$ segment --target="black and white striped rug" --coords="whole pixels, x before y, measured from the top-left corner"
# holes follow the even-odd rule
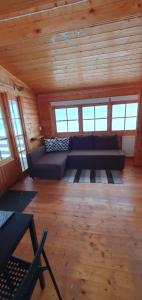
[[[121,174],[122,173],[118,170],[99,170],[91,169],[93,170],[87,169],[69,169],[66,171],[63,181],[69,183],[94,183],[113,184],[122,184],[123,182]]]

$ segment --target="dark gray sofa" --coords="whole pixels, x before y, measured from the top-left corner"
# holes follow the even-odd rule
[[[117,136],[95,136],[92,135],[88,136],[75,136],[70,138],[70,151],[60,152],[55,152],[45,153],[45,147],[41,146],[31,151],[27,156],[28,163],[29,169],[29,173],[32,178],[39,177],[39,178],[60,179],[62,178],[67,168],[71,168],[76,169],[80,168],[85,169],[112,169],[123,170],[125,163],[125,157],[124,153],[120,150],[118,138]]]

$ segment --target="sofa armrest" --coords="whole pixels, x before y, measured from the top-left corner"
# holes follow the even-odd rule
[[[32,165],[40,159],[45,153],[45,148],[44,146],[40,146],[40,147],[34,149],[30,152],[27,154],[27,158],[29,166],[30,165]]]

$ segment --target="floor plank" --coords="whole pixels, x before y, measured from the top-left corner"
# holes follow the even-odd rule
[[[38,180],[33,181],[28,177],[14,186],[13,188],[19,190],[31,190],[38,191],[38,194],[26,209],[26,212],[34,213],[37,232],[39,238],[43,228],[47,227],[49,231],[47,242],[45,247],[51,264],[57,279],[64,300],[142,300],[142,169],[138,168],[134,168],[130,160],[127,164],[123,172],[123,176],[124,184],[83,184],[79,183],[73,184],[54,181]],[[41,291],[38,284],[34,292],[33,300],[57,299],[48,274],[46,274],[46,289]],[[32,254],[30,240],[27,233],[24,238],[16,250],[16,254],[28,259],[32,259]]]

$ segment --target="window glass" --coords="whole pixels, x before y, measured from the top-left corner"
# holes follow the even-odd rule
[[[94,106],[90,107],[92,106],[88,107],[83,107],[83,119],[94,119]]]
[[[2,104],[0,101],[0,161],[3,160],[7,159],[11,157],[11,152],[9,143],[8,138],[6,127],[6,123],[4,117],[4,115],[2,109]]]
[[[126,104],[126,117],[137,116],[137,112],[138,104],[136,103],[128,103],[130,104]]]
[[[21,121],[20,119],[13,118],[12,121],[12,123],[15,135],[21,135],[22,134],[22,130]]]
[[[62,108],[64,109],[60,108],[62,109],[55,109],[56,122],[57,121],[67,120],[67,118],[66,109]]]
[[[78,113],[78,108],[76,107],[72,107],[74,108],[67,108],[55,109],[56,127],[57,132],[79,132],[79,128]]]
[[[127,103],[125,104],[113,105],[112,112],[112,130],[118,130],[116,131],[123,130],[136,130],[137,115],[138,103]]]
[[[10,115],[12,123],[14,133],[17,147],[17,152],[18,150],[19,157],[21,164],[22,171],[26,170],[28,168],[27,163],[26,152],[26,148],[23,131],[20,115],[18,104],[17,100],[13,99],[11,100],[9,100],[9,105]]]
[[[125,115],[125,104],[114,104],[112,107],[112,115],[113,119],[115,117],[124,117]]]
[[[58,122],[56,123],[57,131],[58,132],[67,132],[67,122],[65,121],[61,122],[63,121]]]
[[[114,130],[115,132],[115,130],[119,131],[120,130],[124,130],[124,118],[114,118],[116,119],[112,119],[112,130]]]
[[[7,134],[6,133],[4,122],[4,120],[2,119],[0,119],[0,137],[3,138],[1,137],[6,137]]]
[[[78,132],[79,130],[79,126],[78,121],[68,121],[68,132]]]
[[[67,116],[68,120],[78,120],[78,108],[68,108],[67,111]]]
[[[125,125],[125,130],[135,130],[136,128],[136,117],[128,117],[130,118],[126,118]]]
[[[106,131],[107,129],[107,119],[96,119],[95,122],[95,130],[98,131]]]
[[[107,105],[95,105],[97,106],[83,107],[83,114],[82,112],[83,118],[83,130],[84,132],[95,131],[106,131],[107,129]]]
[[[8,140],[7,139],[3,140],[0,139],[0,155],[2,160],[4,160],[10,157],[11,155],[9,144]]]
[[[107,118],[107,106],[105,105],[103,106],[96,106],[95,109],[95,118]]]
[[[83,120],[83,131],[85,132],[89,131],[87,132],[91,131],[94,131],[94,120]]]

